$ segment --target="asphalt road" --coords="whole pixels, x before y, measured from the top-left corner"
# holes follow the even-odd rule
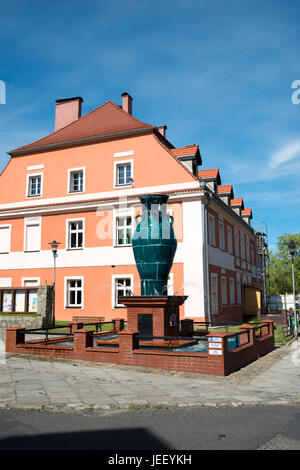
[[[9,449],[24,450],[127,450],[171,450],[224,449],[273,449],[300,450],[300,408],[284,406],[255,406],[257,407],[219,408],[205,408],[130,410],[111,412],[88,412],[66,413],[11,410],[0,410],[0,450]]]

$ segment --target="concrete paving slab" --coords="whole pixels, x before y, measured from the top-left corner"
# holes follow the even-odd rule
[[[139,367],[141,368],[112,364],[97,364],[80,361],[50,360],[43,358],[7,355],[5,364],[1,364],[0,375],[0,406],[19,407],[49,407],[53,409],[61,409],[65,407],[79,408],[98,407],[97,409],[112,409],[128,407],[215,406],[238,406],[245,404],[293,403],[300,402],[300,368],[291,360],[296,347],[284,347],[276,350],[245,368],[227,377],[220,377]],[[300,340],[296,345],[300,348]]]

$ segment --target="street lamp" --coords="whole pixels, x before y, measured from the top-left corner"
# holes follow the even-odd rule
[[[288,242],[288,247],[290,252],[292,263],[292,282],[293,294],[294,314],[294,337],[298,337],[297,317],[296,309],[295,290],[295,285],[294,266],[294,256],[296,252],[296,244],[294,240],[290,240],[289,244]]]
[[[52,309],[53,314],[52,318],[53,326],[55,326],[55,286],[56,266],[56,259],[58,255],[57,252],[58,245],[61,243],[54,240],[48,244],[51,245],[53,256],[54,267],[53,284],[53,293],[52,300],[53,298]]]

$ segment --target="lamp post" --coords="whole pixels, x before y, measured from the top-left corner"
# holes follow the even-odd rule
[[[294,240],[290,240],[289,244],[288,242],[288,247],[290,252],[292,263],[292,282],[293,294],[294,314],[294,337],[298,337],[297,317],[296,309],[295,290],[295,285],[294,266],[294,256],[296,252],[296,244]]]
[[[52,300],[53,298],[52,309],[52,314],[53,312],[52,318],[53,326],[55,326],[55,292],[56,264],[56,259],[58,255],[57,252],[58,245],[61,243],[54,240],[48,244],[51,245],[53,256],[54,267],[53,282],[53,293]]]

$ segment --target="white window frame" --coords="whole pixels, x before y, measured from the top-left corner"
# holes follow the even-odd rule
[[[131,217],[131,240],[134,232],[134,208],[119,209],[118,207],[118,209],[114,209],[113,216],[113,246],[116,247],[125,247],[132,246],[132,243],[128,244],[118,244],[118,238],[117,233],[118,225],[117,220],[118,218],[122,218]]]
[[[37,173],[33,173],[27,174],[26,185],[26,191],[25,198],[28,199],[36,198],[44,196],[43,195],[43,172],[39,172]],[[36,195],[31,195],[29,194],[30,184],[30,179],[34,177],[41,177],[41,185],[40,194]]]
[[[119,279],[130,279],[130,284],[131,282],[130,289],[130,290],[133,294],[134,292],[134,275],[132,274],[118,274],[116,275],[112,275],[112,309],[118,308],[120,307],[124,307],[124,305],[122,304],[117,304],[117,299],[116,280]]]
[[[240,257],[240,247],[239,236],[239,232],[237,228],[235,226],[234,231],[234,245],[235,255],[236,257]]]
[[[215,226],[215,216],[209,213],[208,214],[208,229],[209,245],[216,247]]]
[[[77,250],[81,250],[85,248],[85,218],[75,218],[71,219],[66,219],[66,240],[65,245],[67,250],[69,251]],[[70,223],[74,223],[75,222],[82,222],[82,247],[73,247],[73,249],[70,245]]]
[[[241,287],[242,289],[241,278],[239,274],[238,274],[236,278],[237,280],[237,304],[240,306],[242,303],[242,296]]]
[[[73,308],[84,309],[84,276],[65,276],[64,279],[64,309]],[[68,303],[69,298],[68,281],[73,281],[75,280],[80,280],[81,282],[81,305],[69,305],[69,301]]]
[[[68,169],[68,178],[67,189],[68,187],[67,193],[70,194],[84,193],[85,191],[86,172],[86,168],[84,167],[80,167],[78,168],[72,168]],[[77,173],[75,172],[82,172],[83,174],[83,189],[81,190],[75,191],[71,189],[71,178],[73,173]]]
[[[235,281],[233,277],[230,277],[230,306],[235,305]]]
[[[212,315],[219,315],[219,293],[218,278],[218,274],[216,273],[211,273],[210,295],[211,297],[211,311]],[[213,282],[213,278],[216,282],[216,311],[217,309],[216,313],[214,312],[213,311],[213,306],[212,295],[213,289],[212,291]]]
[[[228,302],[227,295],[227,277],[225,276],[221,276],[221,295],[222,307],[226,307],[228,305],[227,302]],[[224,280],[225,282],[225,290],[224,287]]]
[[[255,263],[255,248],[254,244],[250,241],[250,261],[253,266]]]
[[[25,282],[28,281],[32,281],[37,283],[36,285],[32,285],[33,288],[40,285],[40,277],[22,277],[21,281],[22,287],[25,287]],[[30,285],[29,287],[31,287]]]
[[[4,252],[0,251],[0,254],[7,254],[11,252],[11,224],[1,224],[0,227],[0,229],[7,229],[8,227],[9,233],[9,250]],[[0,249],[1,251],[1,246]]]
[[[38,217],[25,217],[24,220],[24,236],[23,251],[26,253],[32,253],[36,252],[41,251],[41,244],[42,224],[42,219],[39,215]],[[26,250],[27,240],[26,234],[27,230],[26,229],[27,225],[39,225],[40,229],[40,236],[39,245],[39,249],[32,251],[28,251]]]
[[[219,249],[222,249],[220,250],[225,251],[225,232],[224,221],[219,219],[218,223],[219,227]]]
[[[227,226],[227,235],[228,249],[228,253],[232,255],[233,253],[233,245],[232,228],[229,226]]]
[[[240,241],[241,255],[241,259],[246,260],[246,252],[245,239],[245,235],[243,231],[240,231]]]
[[[248,262],[250,262],[250,241],[248,236],[246,236],[246,257]]]
[[[128,160],[124,160],[116,161],[114,163],[114,185],[113,187],[115,188],[132,187],[133,182],[134,178],[134,160],[132,159]],[[126,164],[130,164],[131,166],[131,181],[128,183],[122,184],[118,184],[118,180],[117,176],[118,170],[117,170],[119,166],[126,165]]]

